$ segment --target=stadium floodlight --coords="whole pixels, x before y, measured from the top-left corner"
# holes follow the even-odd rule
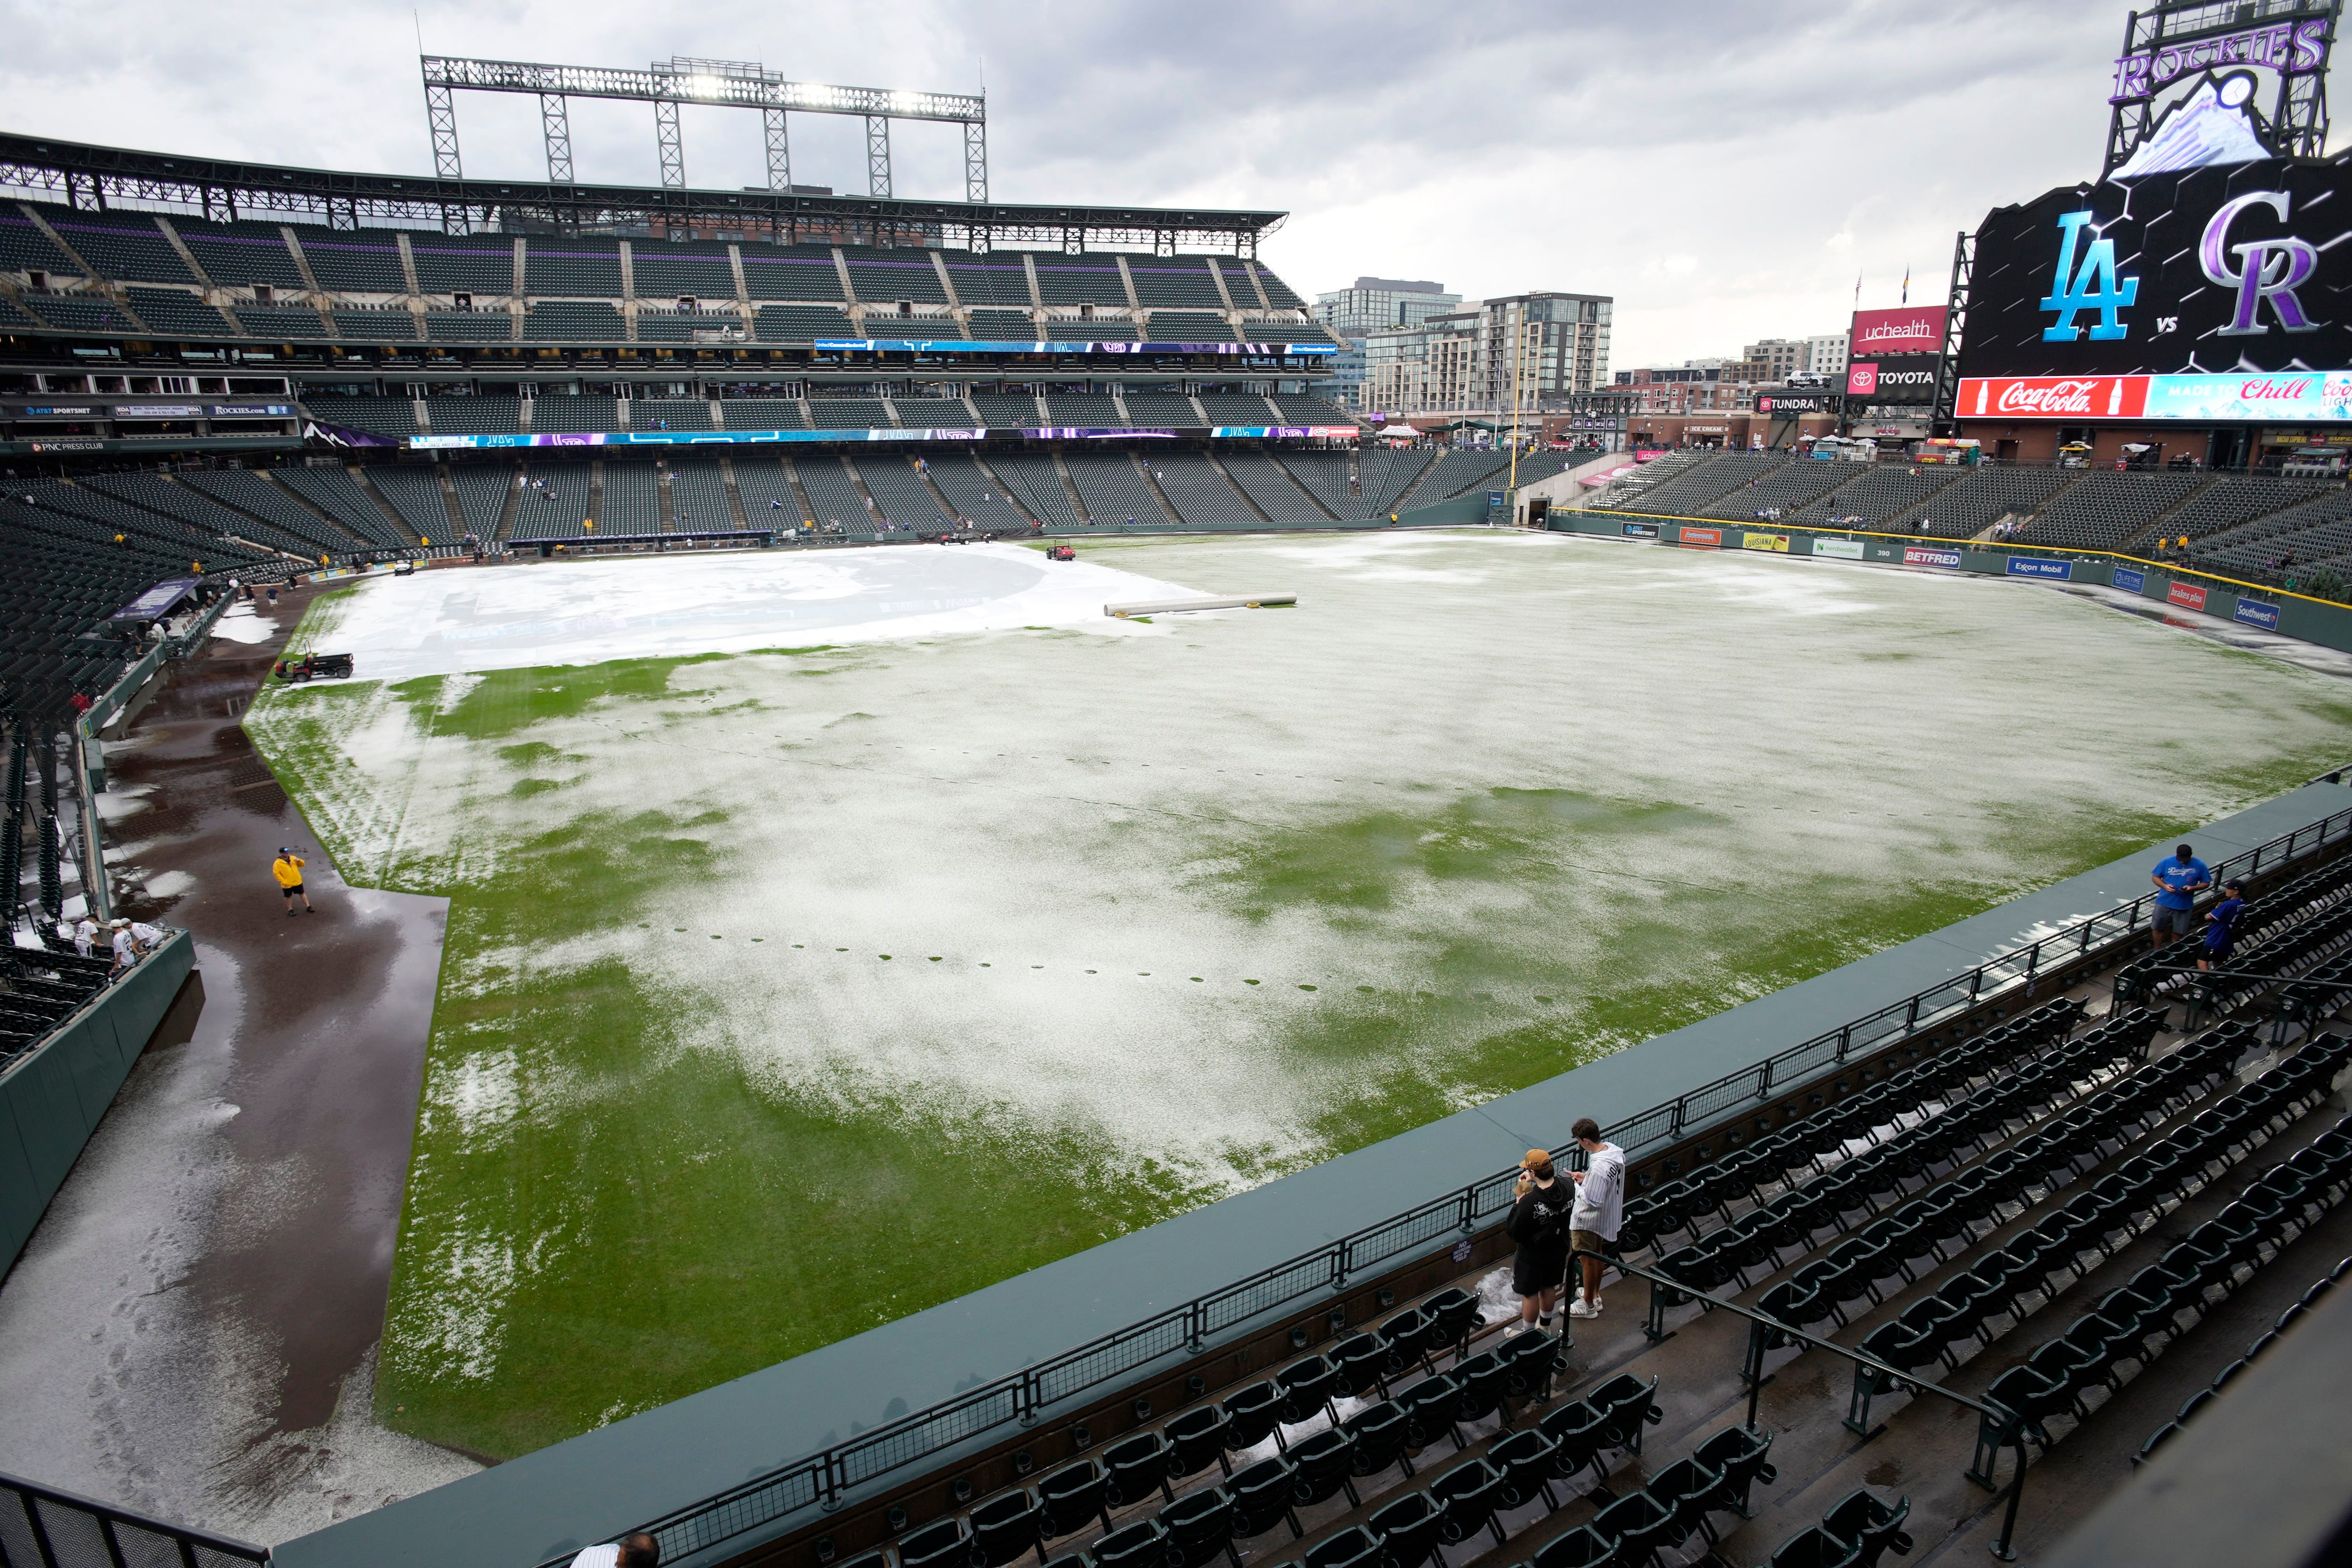
[[[989,200],[985,154],[985,96],[793,82],[756,62],[675,58],[640,70],[420,55],[436,172],[446,179],[462,178],[452,94],[460,91],[530,93],[540,97],[551,182],[569,184],[573,177],[565,100],[574,97],[644,101],[654,104],[663,186],[687,188],[677,113],[681,102],[751,109],[762,112],[771,190],[790,190],[786,111],[858,115],[866,121],[869,195],[893,195],[887,121],[892,119],[946,121],[965,127],[966,202],[982,205]]]

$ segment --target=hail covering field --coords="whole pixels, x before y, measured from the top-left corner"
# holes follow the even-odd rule
[[[2095,865],[2339,762],[2350,710],[2337,683],[2057,593],[1995,581],[1485,533],[1106,543],[1066,566],[1016,545],[572,563],[376,580],[315,604],[301,639],[358,653],[361,681],[268,692],[247,722],[352,882],[449,895],[451,918],[374,1408],[411,1433],[507,1457],[764,1365],[1529,1082]],[[1302,607],[1115,623],[1105,601],[1288,590]]]

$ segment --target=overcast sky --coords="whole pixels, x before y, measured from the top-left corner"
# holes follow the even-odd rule
[[[380,172],[431,171],[416,67],[418,29],[428,52],[628,66],[677,55],[755,59],[802,80],[989,92],[992,195],[1009,200],[1191,204],[1288,211],[1263,254],[1303,294],[1344,286],[1360,274],[1432,279],[1470,298],[1546,287],[1615,296],[1614,363],[1619,368],[1732,352],[1755,338],[1842,329],[1860,276],[1863,306],[1894,305],[1906,267],[1914,301],[1944,298],[1954,236],[1987,210],[2097,173],[2126,5],[2105,1],[1666,0],[1452,5],[1196,1],[1187,5],[877,0],[853,5],[706,0],[691,8],[589,0],[477,5],[215,4],[205,0],[3,0],[11,47],[0,56],[0,124],[12,131],[150,149]],[[457,105],[467,175],[544,177],[535,102],[520,97],[467,95]],[[580,177],[653,184],[658,176],[649,105],[580,102],[571,113]],[[688,108],[682,118],[688,178],[698,187],[765,183],[757,115]],[[844,116],[793,118],[795,180],[863,191],[862,125]],[[900,123],[894,137],[898,195],[961,196],[961,142],[955,126]]]

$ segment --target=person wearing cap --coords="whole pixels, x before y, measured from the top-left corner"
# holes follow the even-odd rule
[[[128,920],[117,918],[111,921],[111,945],[113,956],[113,974],[118,975],[136,964],[141,956]]]
[[[1575,1188],[1557,1181],[1555,1167],[1548,1151],[1531,1148],[1522,1160],[1522,1174],[1514,1190],[1515,1205],[1505,1229],[1517,1245],[1513,1266],[1513,1289],[1521,1299],[1522,1324],[1547,1328],[1565,1279],[1569,1245],[1568,1222]]]
[[[296,914],[295,899],[301,898],[303,912],[316,912],[307,896],[303,882],[302,870],[307,862],[289,847],[281,847],[277,859],[273,862],[272,870],[285,898],[287,913],[289,917]]]
[[[1569,1307],[1567,1315],[1581,1319],[1596,1318],[1601,1312],[1601,1280],[1604,1263],[1599,1255],[1612,1250],[1621,1227],[1625,1175],[1623,1149],[1602,1139],[1598,1124],[1591,1118],[1578,1119],[1570,1133],[1588,1156],[1587,1170],[1573,1173],[1577,1190],[1570,1222],[1570,1247],[1582,1253],[1582,1299]]]
[[[92,956],[100,929],[95,918],[85,912],[71,927],[71,939],[79,955],[87,958]]]
[[[2151,922],[2155,947],[2161,949],[2176,937],[2189,936],[2194,929],[2193,913],[2196,893],[2211,885],[2208,865],[2194,857],[2191,845],[2179,844],[2174,857],[2159,862],[2150,875],[2158,890]]]
[[[2207,911],[2204,933],[2204,950],[2198,962],[2200,970],[2208,970],[2228,963],[2234,942],[2234,927],[2244,908],[2242,882],[2232,878],[2222,884],[2223,898]]]

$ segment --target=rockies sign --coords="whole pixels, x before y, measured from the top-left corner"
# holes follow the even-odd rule
[[[1960,363],[1961,377],[2208,376],[2340,372],[2352,367],[2352,168],[2341,163],[2271,160],[2214,165],[2053,191],[2034,203],[1991,212],[1978,231]]]

